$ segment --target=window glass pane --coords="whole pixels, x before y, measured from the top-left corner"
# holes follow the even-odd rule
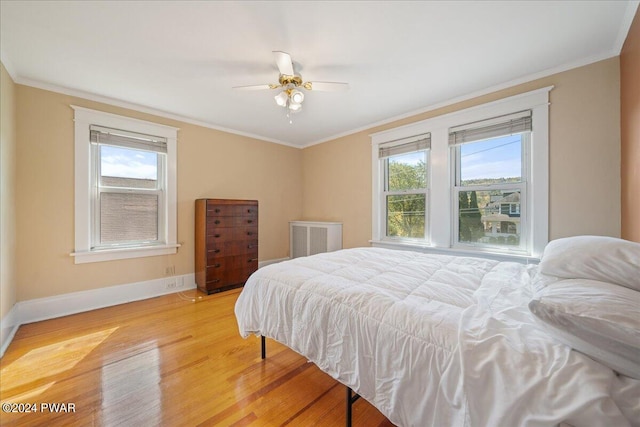
[[[462,243],[476,243],[497,246],[517,247],[520,243],[520,190],[493,190],[491,191],[458,191],[459,215],[459,227],[458,240]]]
[[[114,146],[100,145],[100,185],[105,186],[125,187],[134,188],[157,188],[158,180],[158,153]]]
[[[465,186],[517,182],[522,182],[522,134],[508,136],[462,144],[460,148],[460,185]]]
[[[387,187],[388,191],[399,191],[426,188],[426,151],[420,151],[418,152],[408,153],[390,157],[386,160],[387,172]]]
[[[100,197],[100,240],[101,244],[119,242],[158,241],[158,198],[157,194],[113,193],[101,192]]]
[[[386,200],[387,204],[387,236],[414,238],[425,238],[425,232],[426,194],[407,194],[405,195],[388,195]]]

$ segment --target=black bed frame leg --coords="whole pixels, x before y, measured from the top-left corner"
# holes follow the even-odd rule
[[[352,404],[356,401],[361,397],[357,394],[353,394],[351,387],[346,387],[346,427],[352,427]]]
[[[346,387],[346,427],[352,427],[352,409],[353,403],[357,401],[361,396],[355,393],[354,394],[350,387]],[[266,358],[266,341],[265,336],[261,335],[261,358],[264,359]]]

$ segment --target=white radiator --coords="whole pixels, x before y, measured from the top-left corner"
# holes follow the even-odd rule
[[[328,222],[292,221],[290,224],[290,257],[294,258],[342,249],[342,223]]]

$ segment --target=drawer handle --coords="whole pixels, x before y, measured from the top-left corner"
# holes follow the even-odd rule
[[[254,246],[255,245],[251,245],[251,244],[246,247],[250,249],[253,248]]]
[[[253,236],[253,232],[247,232],[247,235],[251,236],[252,234]]]
[[[247,223],[251,224],[252,222],[253,224],[253,220],[247,220]]]
[[[218,209],[217,207],[215,210],[216,213],[219,213],[220,211],[219,207]]]
[[[213,249],[215,250],[210,250],[207,252],[218,253],[220,252],[220,249]]]
[[[214,236],[215,238],[219,238],[220,236],[220,234],[215,234]]]
[[[218,263],[214,265],[214,268],[220,268],[221,266],[222,265]]]
[[[248,260],[249,264],[251,262],[257,261],[259,259],[257,258],[252,258]]]
[[[208,283],[216,283],[220,281],[220,279],[214,279],[212,280],[206,282]]]
[[[220,224],[220,220],[216,220],[215,219],[214,224]]]
[[[252,210],[251,209],[247,209],[247,213],[252,213]]]

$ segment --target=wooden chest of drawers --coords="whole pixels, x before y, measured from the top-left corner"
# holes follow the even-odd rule
[[[195,278],[199,289],[209,294],[242,286],[251,274],[258,269],[258,202],[254,200],[198,199],[195,206]]]

